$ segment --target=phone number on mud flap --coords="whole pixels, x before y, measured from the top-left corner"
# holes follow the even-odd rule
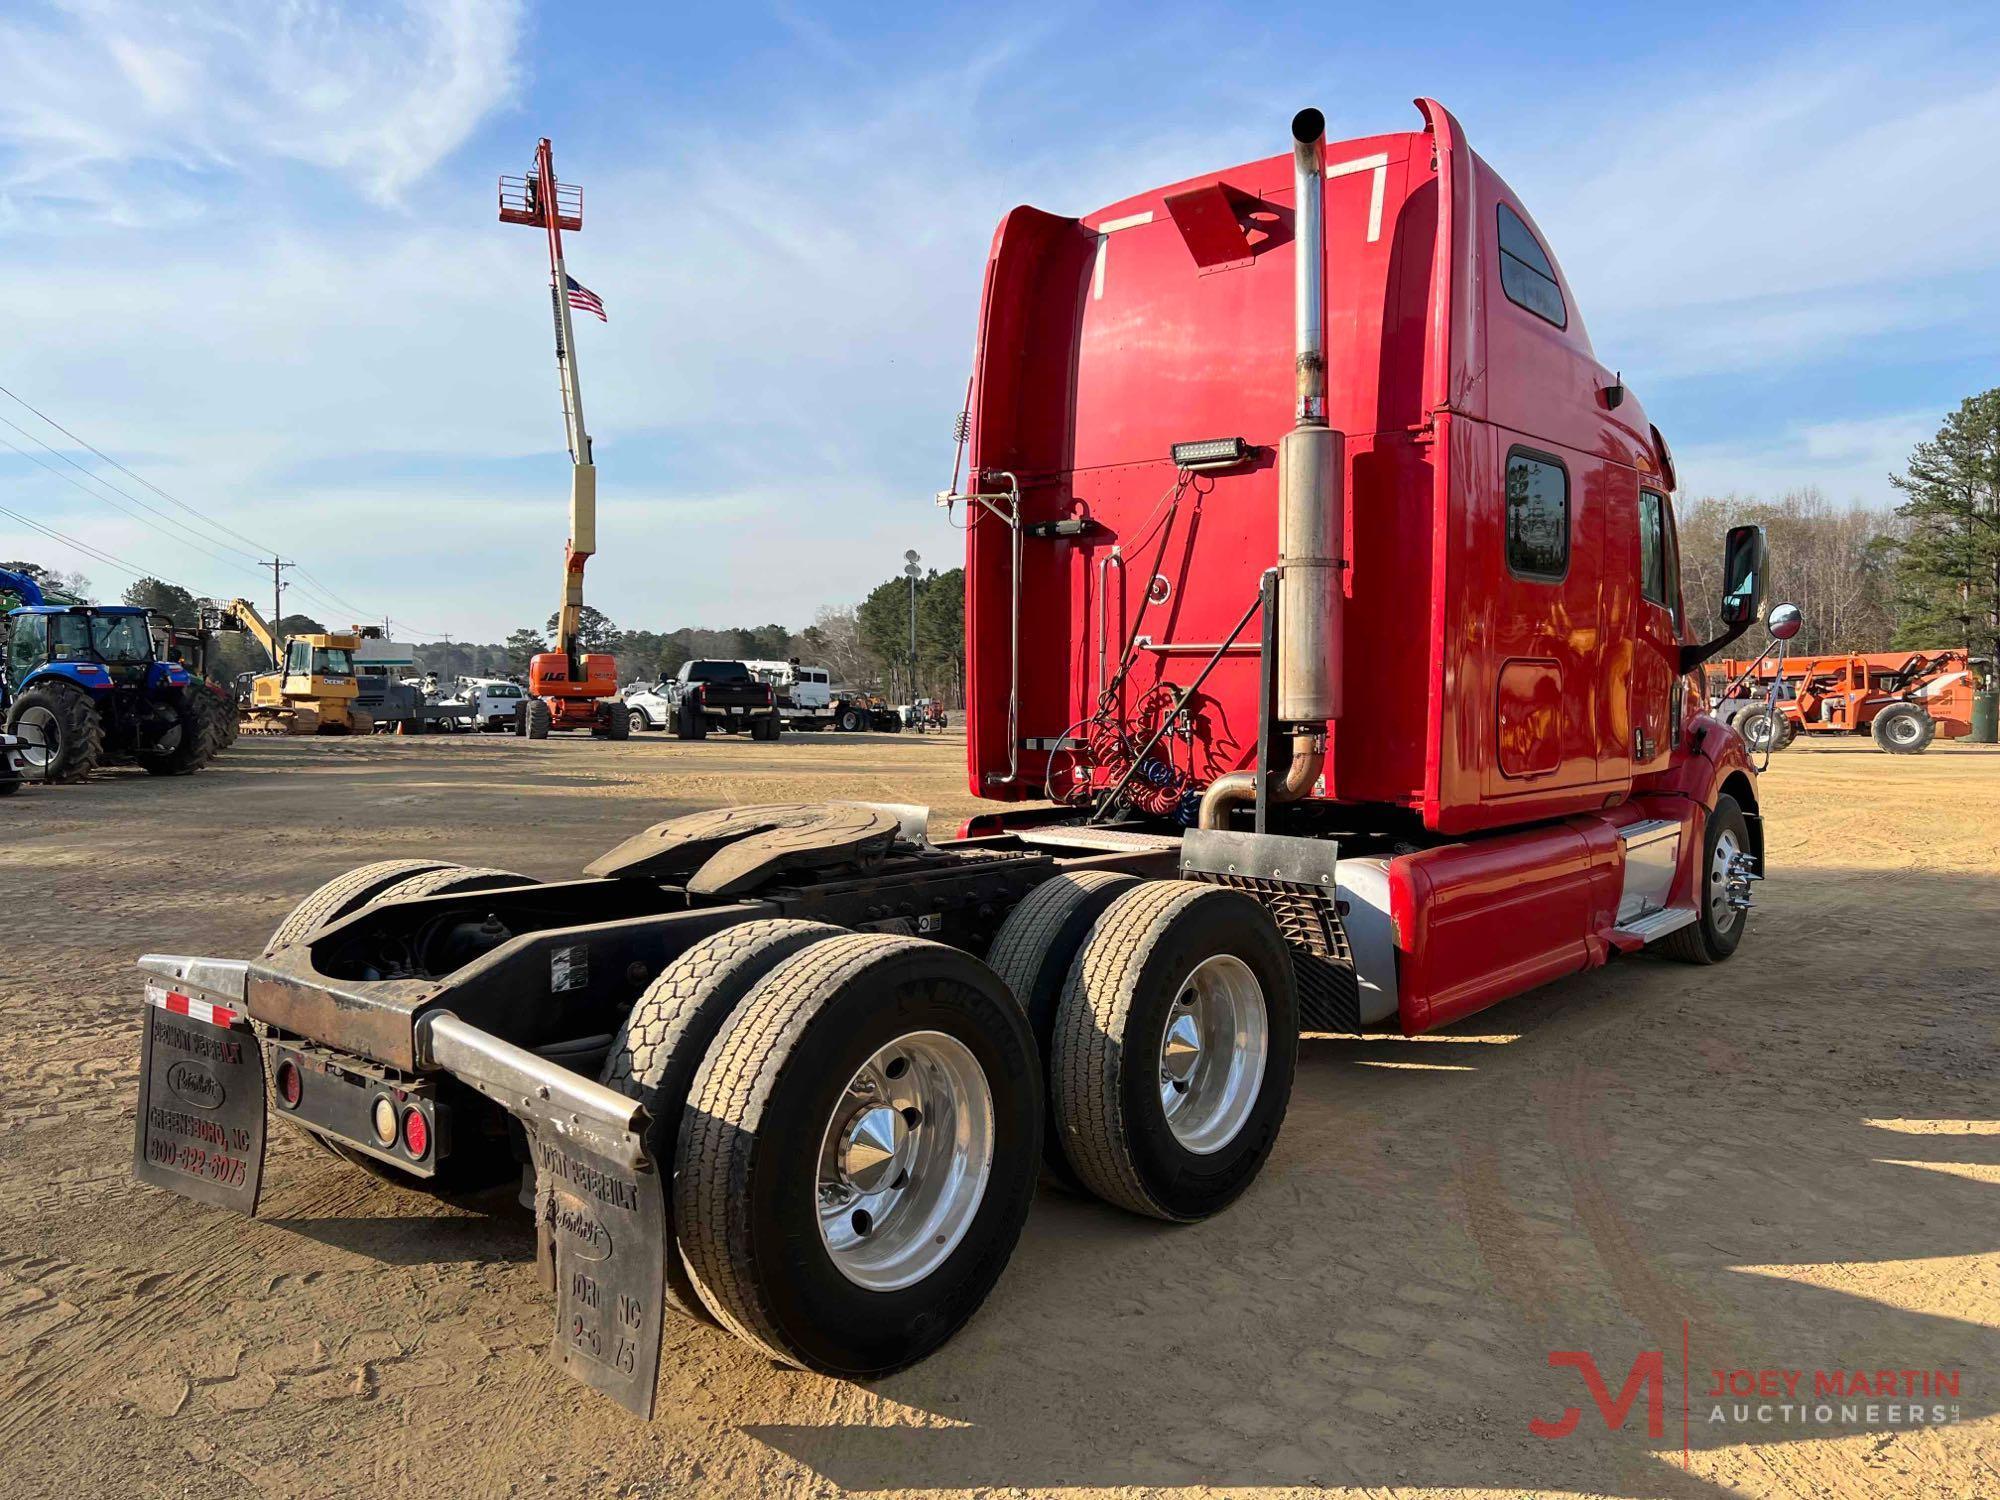
[[[244,1186],[248,1178],[247,1160],[186,1143],[148,1139],[148,1156],[151,1161],[195,1177],[234,1187]]]

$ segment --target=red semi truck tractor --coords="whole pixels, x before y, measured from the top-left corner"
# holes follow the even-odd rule
[[[254,958],[149,955],[136,1157],[140,1177],[220,1207],[255,1212],[270,1119],[305,1132],[333,1158],[425,1192],[523,1180],[566,1369],[636,1410],[650,1412],[666,1314],[711,1321],[794,1366],[865,1378],[921,1359],[964,1323],[999,1278],[1043,1174],[1141,1215],[1187,1223],[1221,1211],[1259,1175],[1287,1112],[1300,1031],[1422,1033],[1538,984],[1652,946],[1696,964],[1726,960],[1742,938],[1762,847],[1756,781],[1741,740],[1706,713],[1697,668],[1758,618],[1767,565],[1760,531],[1730,534],[1719,623],[1704,643],[1680,594],[1667,445],[1588,343],[1575,300],[1534,220],[1438,104],[1422,101],[1423,129],[1327,145],[1318,113],[1300,114],[1285,152],[1068,218],[1021,207],[1001,223],[985,274],[963,487],[943,496],[967,528],[970,788],[1004,806],[933,842],[923,808],[849,804],[731,808],[656,824],[561,882],[419,859],[364,866],[307,895]]]

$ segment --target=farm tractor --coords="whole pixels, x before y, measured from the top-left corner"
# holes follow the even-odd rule
[[[1764,849],[1756,773],[1741,737],[1706,711],[1698,670],[1760,620],[1769,561],[1761,528],[1728,533],[1714,637],[1687,641],[1667,445],[1625,383],[1592,352],[1572,292],[1524,207],[1439,103],[1422,100],[1423,127],[1328,145],[1318,111],[1299,113],[1283,153],[1135,195],[1080,218],[1017,207],[999,226],[986,268],[959,482],[939,498],[966,536],[967,784],[993,807],[937,839],[923,807],[839,804],[728,807],[655,824],[558,881],[421,859],[362,866],[307,894],[254,956],[147,955],[135,1172],[203,1204],[255,1212],[271,1118],[417,1193],[521,1182],[561,1369],[649,1414],[669,1313],[734,1334],[782,1363],[860,1379],[923,1359],[971,1319],[1006,1267],[1041,1177],[1169,1225],[1208,1220],[1254,1187],[1286,1119],[1301,1032],[1423,1034],[1557,978],[1645,955],[1716,965],[1744,941]]]
[[[226,603],[211,601],[203,606],[201,628],[206,635],[219,631],[248,631],[262,644],[272,659],[274,670],[254,675],[248,703],[241,708],[242,724],[247,732],[296,735],[319,734],[371,734],[375,725],[372,716],[354,705],[359,689],[353,656],[362,639],[381,637],[380,626],[357,626],[346,632],[301,633],[281,640],[249,601],[240,598]]]
[[[1963,650],[1949,648],[1903,652],[1774,657],[1767,652],[1750,662],[1719,663],[1711,668],[1716,716],[1732,723],[1754,750],[1774,752],[1788,747],[1799,734],[1869,736],[1878,749],[1895,755],[1925,751],[1935,739],[1963,738],[1971,732],[1978,663]]]
[[[6,614],[5,729],[14,744],[0,748],[0,761],[11,761],[18,774],[10,779],[0,766],[0,784],[17,787],[21,778],[51,782],[80,781],[101,765],[134,762],[154,775],[179,775],[201,770],[228,741],[228,713],[221,699],[176,662],[163,659],[155,650],[154,630],[164,627],[164,617],[137,606],[49,605],[32,579],[4,572],[0,585],[27,601]]]

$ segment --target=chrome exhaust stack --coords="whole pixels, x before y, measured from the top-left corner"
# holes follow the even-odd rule
[[[1291,729],[1291,759],[1283,777],[1266,788],[1271,801],[1297,801],[1313,788],[1325,763],[1326,725],[1341,714],[1342,574],[1344,441],[1327,423],[1327,371],[1325,347],[1324,116],[1317,109],[1305,109],[1292,122],[1295,193],[1295,426],[1281,441],[1279,453],[1280,502],[1276,720]],[[1203,795],[1197,824],[1204,829],[1226,827],[1230,807],[1256,798],[1256,775],[1238,772],[1214,780]]]

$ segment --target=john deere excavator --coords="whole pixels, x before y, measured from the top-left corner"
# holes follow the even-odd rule
[[[380,636],[380,627],[356,627],[346,632],[312,632],[280,639],[249,601],[240,598],[225,603],[211,601],[202,608],[202,631],[249,631],[273,658],[274,670],[255,676],[250,703],[242,709],[243,728],[251,732],[295,734],[370,734],[375,726],[372,716],[353,705],[358,692],[353,656],[362,639]]]

